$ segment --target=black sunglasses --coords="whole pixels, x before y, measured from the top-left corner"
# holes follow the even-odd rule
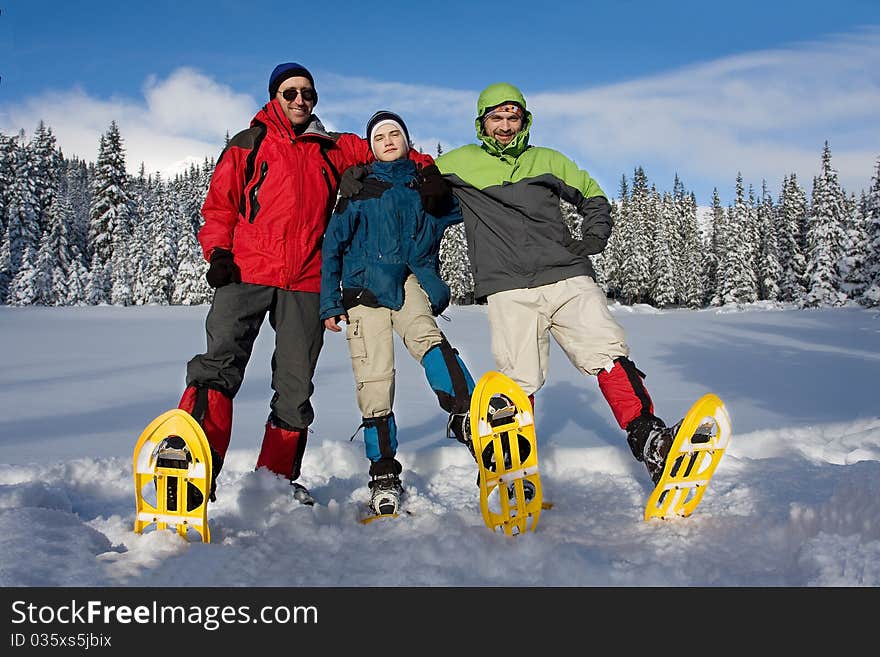
[[[279,93],[287,101],[294,101],[301,92],[304,102],[315,102],[317,98],[317,95],[315,90],[311,88],[302,89],[301,91],[295,88],[289,88]]]

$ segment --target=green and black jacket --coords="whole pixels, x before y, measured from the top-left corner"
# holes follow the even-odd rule
[[[480,118],[487,109],[506,101],[514,101],[526,108],[525,101],[520,91],[509,84],[502,83],[489,86],[479,97],[476,130],[481,143],[462,146],[439,157],[435,163],[452,186],[461,206],[477,299],[505,290],[536,287],[580,275],[596,276],[589,258],[572,253],[565,247],[573,242],[562,217],[560,198],[572,203],[583,218],[582,233],[586,253],[597,254],[604,249],[612,230],[609,202],[604,192],[589,174],[560,152],[527,144],[533,116],[526,111],[523,128],[507,147],[484,134]]]

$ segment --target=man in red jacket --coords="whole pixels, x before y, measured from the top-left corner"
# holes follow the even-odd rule
[[[354,134],[327,132],[314,112],[318,97],[311,73],[300,64],[290,62],[277,65],[269,77],[269,102],[259,110],[248,128],[233,137],[218,159],[202,210],[204,223],[197,236],[210,266],[206,279],[216,290],[206,321],[207,351],[188,361],[185,390],[178,406],[192,415],[204,429],[211,448],[214,480],[220,470],[231,439],[233,400],[240,387],[255,340],[267,314],[276,335],[272,363],[272,400],[257,464],[291,481],[296,499],[305,504],[315,504],[308,490],[298,482],[309,427],[315,416],[310,400],[314,388],[312,380],[323,339],[323,326],[319,318],[322,237],[337,197],[337,186],[344,169],[373,159],[368,142]],[[430,157],[411,150],[408,156],[424,167],[425,176],[440,176]],[[425,194],[432,188],[429,180],[424,186]]]

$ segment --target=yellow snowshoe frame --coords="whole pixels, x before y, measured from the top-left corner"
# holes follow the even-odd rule
[[[210,448],[203,430],[191,415],[180,409],[173,409],[159,416],[148,425],[136,443],[133,458],[133,465],[136,500],[136,514],[134,529],[135,533],[143,533],[146,528],[155,524],[156,529],[162,530],[174,525],[178,534],[188,539],[189,529],[197,531],[204,543],[210,543],[210,535],[207,519],[207,509],[211,480],[211,463]],[[183,439],[190,456],[187,469],[157,466],[158,453],[164,440],[171,436],[178,436]],[[176,509],[169,510],[167,496],[169,477],[176,481]],[[190,484],[201,493],[202,502],[187,512],[190,499]],[[144,490],[155,485],[156,497],[155,505],[144,499]]]
[[[513,380],[498,371],[490,371],[483,375],[477,384],[471,398],[470,419],[473,445],[479,470],[480,508],[486,526],[494,532],[501,531],[510,536],[535,530],[542,510],[542,491],[538,468],[537,446],[532,406],[526,394]],[[516,413],[509,418],[509,422],[492,427],[488,418],[489,402],[493,395],[504,394],[516,406]],[[496,458],[496,471],[485,468],[482,455],[490,444],[495,455],[502,455],[502,439],[508,441],[511,459],[510,467],[506,469],[503,458]],[[530,443],[530,452],[523,461],[517,436],[523,436]],[[531,500],[525,501],[524,483],[529,481],[534,488],[534,494]],[[508,492],[512,488],[513,500]]]
[[[370,523],[376,520],[383,519],[396,518],[400,517],[398,513],[388,514],[372,514],[366,515],[358,519],[360,523],[365,525]]]
[[[644,515],[646,521],[654,517],[667,518],[678,516],[683,517],[691,515],[701,500],[708,484],[729,444],[731,432],[731,422],[723,402],[716,395],[709,393],[700,398],[686,414],[670,448],[663,473],[648,500]]]

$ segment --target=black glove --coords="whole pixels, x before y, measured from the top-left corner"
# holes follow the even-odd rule
[[[366,167],[363,165],[353,165],[344,171],[339,183],[338,190],[339,195],[343,198],[352,198],[362,190],[363,186],[363,180],[366,174]]]
[[[586,258],[601,252],[602,246],[598,240],[589,238],[583,239],[575,239],[567,233],[563,245],[568,251],[578,256]]]
[[[452,190],[451,186],[441,173],[436,165],[431,165],[421,170],[421,181],[419,192],[424,210],[437,217],[442,217],[450,213],[454,207]]]
[[[593,254],[588,252],[586,246],[582,240],[573,239],[571,242],[565,245],[568,251],[578,256],[583,257],[588,257]]]
[[[210,260],[210,266],[206,274],[206,278],[209,285],[214,288],[222,287],[233,282],[237,283],[241,283],[241,273],[239,267],[235,264],[232,252],[221,248],[215,248],[212,253]]]

